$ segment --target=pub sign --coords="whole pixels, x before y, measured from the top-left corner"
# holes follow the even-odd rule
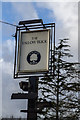
[[[40,72],[44,72],[48,71],[49,65],[49,44],[50,34],[50,30],[48,29],[44,29],[46,30],[40,30],[30,31],[24,32],[20,32],[19,37],[18,50],[17,67],[17,72],[19,73]]]

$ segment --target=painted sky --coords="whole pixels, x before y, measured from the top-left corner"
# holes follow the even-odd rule
[[[5,2],[1,2],[2,4],[2,5],[0,4],[2,7],[2,18],[0,17],[1,20],[18,25],[18,22],[22,20],[38,19],[43,19],[44,24],[45,23],[54,22],[56,23],[56,46],[60,38],[68,38],[70,39],[69,43],[71,46],[71,52],[74,56],[73,62],[74,61],[78,61],[78,2],[25,2],[25,1],[23,2],[19,0],[20,1],[10,2],[9,0]],[[0,80],[0,86],[2,86],[2,112],[3,117],[9,117],[12,115],[16,117],[22,116],[20,117],[25,117],[27,116],[23,114],[25,113],[20,113],[20,109],[25,109],[26,103],[26,101],[24,100],[11,100],[10,98],[12,93],[19,92],[23,92],[19,89],[19,85],[18,84],[20,80],[14,80],[13,77],[13,72],[14,54],[14,39],[11,35],[15,34],[15,27],[3,24],[1,29],[0,30],[2,33],[2,41],[0,41],[0,49],[2,46],[2,56],[0,51],[0,68],[2,72],[0,75],[2,75],[2,85]],[[0,110],[0,114],[1,116],[1,112]],[[1,101],[0,100],[0,103],[1,105]],[[1,27],[1,23],[0,25]],[[1,34],[0,36],[1,38]],[[0,98],[1,99],[1,95]]]

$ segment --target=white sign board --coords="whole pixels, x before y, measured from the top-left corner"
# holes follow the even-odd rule
[[[18,52],[18,63],[17,72],[20,73],[35,72],[43,72],[48,71],[49,53],[49,32],[51,31],[47,30],[37,30],[39,31],[35,31],[21,32],[20,35],[19,39]]]

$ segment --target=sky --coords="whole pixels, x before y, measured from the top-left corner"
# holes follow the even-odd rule
[[[69,40],[69,44],[71,45],[71,52],[74,56],[74,59],[71,60],[75,62],[78,61],[78,2],[74,0],[70,2],[68,2],[68,0],[65,2],[62,0],[61,2],[57,2],[57,0],[54,0],[53,2],[49,0],[43,2],[39,0],[34,2],[34,1],[29,0],[29,1],[24,0],[24,2],[21,1],[23,0],[2,0],[4,1],[0,2],[0,20],[18,25],[18,22],[22,20],[39,19],[43,19],[43,23],[55,22],[54,23],[56,24],[56,46],[59,41],[59,39],[67,38],[71,39]],[[13,116],[18,117],[25,117],[27,116],[23,113],[20,113],[20,109],[26,109],[25,106],[27,106],[27,101],[25,100],[11,100],[11,94],[17,92],[22,92],[19,87],[19,81],[22,81],[20,80],[14,80],[13,77],[13,73],[14,55],[14,46],[15,44],[14,39],[11,35],[15,34],[15,27],[3,24],[0,23],[0,38],[2,38],[2,40],[0,40],[0,49],[2,48],[2,52],[0,51],[0,71],[1,71],[0,75],[2,79],[0,81],[0,85],[2,88],[0,86],[0,91],[2,90],[2,95],[0,95],[0,103],[2,106],[2,115],[0,109],[0,116],[7,117]]]

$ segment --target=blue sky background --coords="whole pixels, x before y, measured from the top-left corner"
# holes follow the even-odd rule
[[[18,25],[18,22],[22,20],[38,19],[43,19],[44,24],[45,23],[54,22],[56,23],[56,44],[57,44],[60,38],[68,38],[70,39],[69,43],[71,46],[71,53],[74,54],[74,59],[71,60],[76,61],[78,60],[78,3],[76,2],[3,2],[2,5],[2,20],[4,21]],[[25,117],[27,116],[23,113],[20,113],[20,109],[26,109],[25,107],[27,103],[26,102],[25,100],[11,100],[10,98],[12,93],[18,92],[22,92],[19,88],[18,82],[22,80],[14,80],[13,77],[13,71],[14,53],[14,39],[11,35],[15,34],[15,27],[3,24],[2,25],[2,29],[0,29],[2,32],[2,44],[0,40],[0,46],[2,46],[2,53],[3,55],[1,57],[1,51],[0,54],[0,63],[3,66],[0,65],[0,69],[2,69],[2,94],[3,92],[2,99],[2,116],[5,117],[9,117],[12,115],[16,116],[14,117],[20,117],[18,116]],[[0,84],[1,86],[1,81]],[[1,95],[0,97],[1,99]],[[0,103],[1,105],[1,101]],[[1,110],[0,112],[1,114]]]

